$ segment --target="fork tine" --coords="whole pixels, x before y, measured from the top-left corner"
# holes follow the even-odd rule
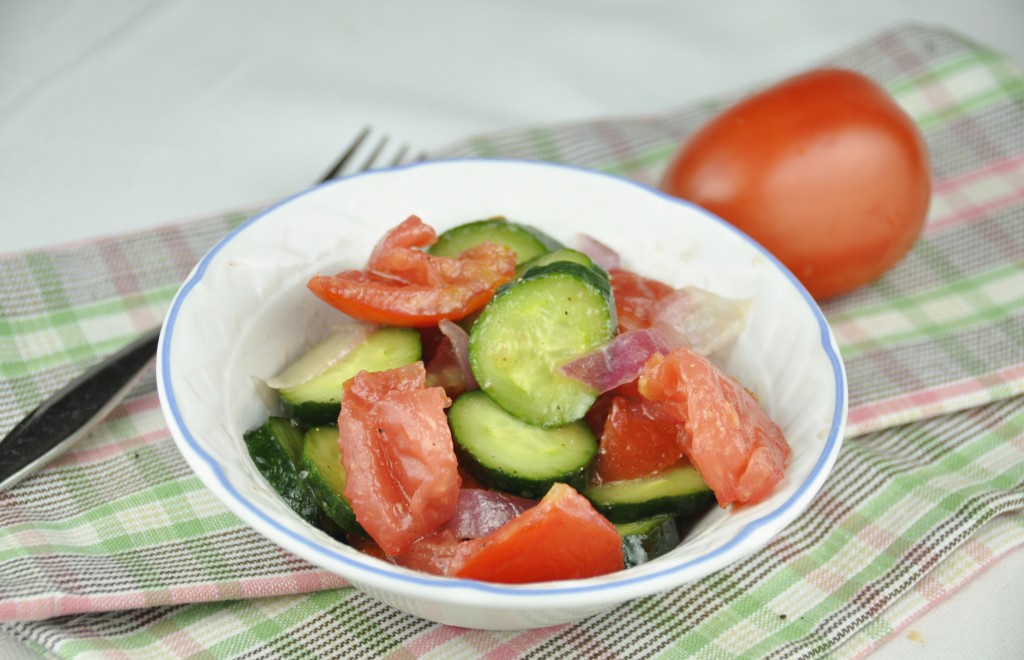
[[[361,147],[365,144],[372,131],[371,126],[367,126],[362,129],[339,159],[326,174],[321,177],[316,183],[320,184],[343,175],[347,167],[356,157]],[[359,167],[351,168],[351,172],[363,172],[382,166],[377,163],[389,142],[388,135],[382,135],[376,142],[372,150]],[[409,149],[408,145],[402,144],[385,166],[390,167],[397,167],[407,160]],[[426,159],[426,152],[420,152],[411,162],[418,162]]]
[[[372,169],[375,163],[387,144],[389,139],[387,135],[383,135],[378,141],[374,149],[366,159],[359,171],[362,172]]]
[[[360,132],[345,152],[341,155],[336,163],[330,168],[328,172],[319,179],[317,183],[323,183],[336,177],[340,173],[351,158],[353,157],[370,133],[370,127],[366,126]]]
[[[408,151],[408,145],[402,144],[398,151],[390,163],[390,166],[393,167],[400,165],[403,161],[405,156]]]

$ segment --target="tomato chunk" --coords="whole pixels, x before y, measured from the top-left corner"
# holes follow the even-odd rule
[[[621,538],[613,525],[595,511],[589,501],[566,484],[556,483],[539,503],[488,535],[464,542],[459,546],[451,563],[449,573],[454,576],[501,583],[522,583],[591,577],[624,569],[624,562]]]
[[[455,512],[460,484],[457,462],[445,413],[450,401],[441,387],[425,387],[425,366],[418,362],[399,368],[375,373],[361,372],[345,383],[339,420],[339,445],[348,477],[345,492],[360,524],[387,555],[402,555],[417,540],[437,530]]]
[[[641,478],[676,464],[682,456],[682,448],[688,440],[679,437],[686,434],[685,426],[673,417],[664,404],[647,399],[617,395],[612,400],[608,415],[604,421],[596,467],[596,477],[601,481],[614,481]]]
[[[448,569],[460,541],[454,531],[443,528],[438,531],[414,541],[404,553],[399,555],[387,555],[380,546],[370,538],[354,535],[349,538],[349,545],[365,554],[396,565],[434,575],[447,575]]]
[[[790,448],[781,431],[747,390],[734,379],[722,373],[710,361],[689,349],[680,347],[665,357],[656,354],[646,364],[639,380],[639,393],[645,397],[666,403],[666,409],[678,420],[683,422],[689,432],[684,441],[683,452],[697,468],[714,493],[722,508],[732,503],[755,503],[765,498],[782,478],[790,453]]]
[[[642,276],[626,269],[617,268],[609,271],[611,286],[613,291],[619,323],[620,332],[642,329],[650,327],[659,301],[675,291],[672,287],[659,281]]]
[[[641,399],[638,389],[638,379],[620,385],[600,395],[588,411],[585,417],[587,423],[596,437],[600,438],[603,433],[605,423],[610,412],[612,404],[617,397],[622,396],[632,399]]]
[[[409,548],[403,554],[395,556],[389,556],[388,561],[400,566],[434,575],[447,575],[451,561],[458,548],[460,541],[454,531],[447,529],[440,529],[439,531],[414,541]]]
[[[366,269],[342,271],[332,276],[317,275],[306,284],[312,292],[326,302],[357,320],[381,324],[411,327],[431,326],[443,319],[458,320],[482,308],[493,296],[495,290],[514,276],[516,256],[507,246],[490,243],[479,244],[454,257],[433,256],[422,250],[437,241],[436,232],[414,215],[387,233],[375,246]]]

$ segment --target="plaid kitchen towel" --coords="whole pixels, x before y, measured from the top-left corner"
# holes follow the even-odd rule
[[[164,428],[152,379],[144,380],[114,414],[72,452],[0,497],[0,630],[38,651],[55,654],[270,656],[509,657],[858,656],[1008,551],[1024,544],[1024,212],[1024,71],[997,54],[941,30],[909,25],[883,34],[829,62],[860,70],[885,85],[921,125],[932,152],[936,188],[927,229],[909,257],[877,283],[823,305],[847,364],[851,400],[849,436],[832,475],[810,509],[761,551],[692,585],[635,601],[581,622],[540,630],[509,632],[471,631],[433,624],[392,610],[264,540],[222,507],[191,474]],[[233,214],[153,231],[0,258],[0,430],[7,431],[53,389],[161,318],[177,286],[204,251],[246,216]],[[510,130],[467,140],[432,156],[502,156],[553,160],[599,169],[653,184],[680,141],[738,95],[659,115]]]

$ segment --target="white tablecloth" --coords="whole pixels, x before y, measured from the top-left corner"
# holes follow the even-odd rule
[[[0,4],[0,251],[9,252],[134,230],[260,203],[292,194],[315,180],[361,127],[370,123],[398,140],[428,151],[472,134],[511,127],[626,114],[658,113],[704,98],[784,77],[896,24],[913,21],[948,27],[1024,62],[1024,0],[868,0],[855,3],[634,0],[551,0],[414,2],[410,0],[274,2],[268,0],[35,2],[8,0]],[[887,642],[877,657],[1024,657],[1024,553],[1017,551]],[[10,640],[0,639],[0,658],[18,650]]]

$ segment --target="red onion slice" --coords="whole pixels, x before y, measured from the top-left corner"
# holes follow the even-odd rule
[[[443,319],[438,324],[439,330],[449,339],[455,357],[463,376],[466,390],[478,389],[478,385],[470,367],[469,354],[469,335],[461,326],[447,319]]]
[[[620,385],[636,379],[647,360],[655,353],[667,354],[674,347],[658,329],[646,328],[624,332],[616,336],[613,340],[600,349],[570,362],[562,367],[562,372],[566,375],[587,384],[599,393],[606,392]]]
[[[479,538],[500,527],[534,505],[534,501],[498,492],[475,488],[463,488],[459,492],[456,510],[452,517],[445,523],[444,528],[452,530],[459,538],[466,539]]]
[[[606,270],[616,269],[621,267],[621,260],[619,255],[615,250],[591,236],[582,233],[577,236],[577,249],[581,252],[589,257],[598,265]]]
[[[671,293],[660,300],[651,321],[652,327],[662,332],[667,340],[675,346],[686,346],[705,357],[730,346],[745,328],[752,301],[725,298],[695,287],[684,287]]]

